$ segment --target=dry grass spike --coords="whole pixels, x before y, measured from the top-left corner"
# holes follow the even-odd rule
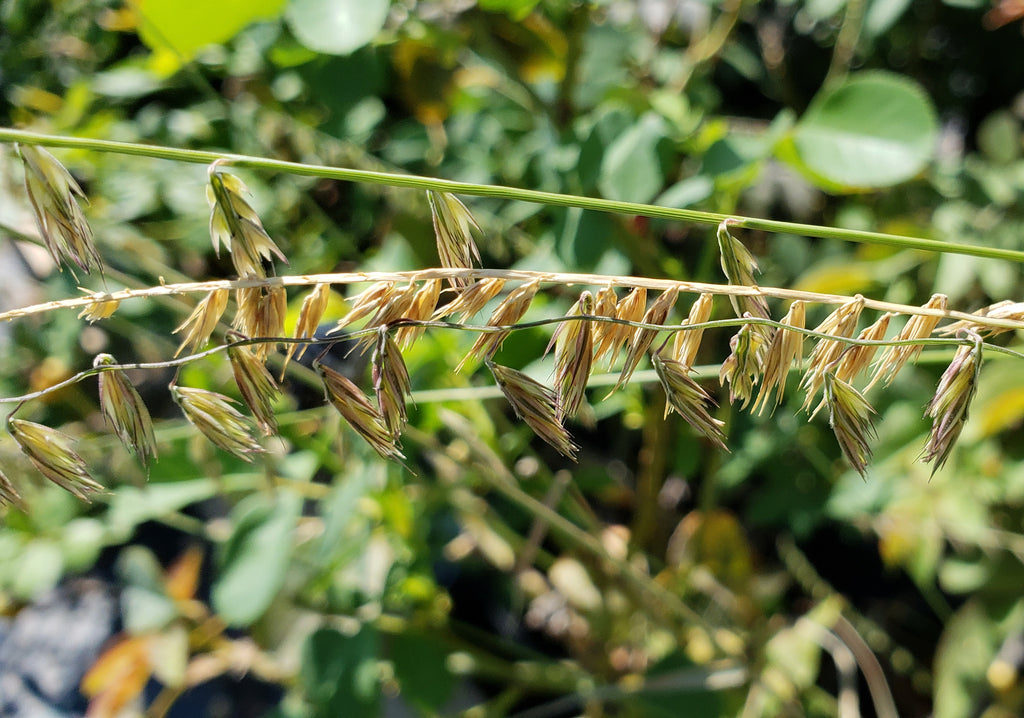
[[[15,507],[24,512],[27,511],[27,507],[16,488],[6,475],[0,472],[0,506],[6,505]]]
[[[405,458],[390,432],[380,411],[374,407],[360,389],[351,381],[338,372],[318,362],[314,365],[323,383],[327,399],[348,423],[382,458],[401,460]]]
[[[248,338],[259,338],[282,337],[285,332],[285,321],[287,313],[287,294],[284,286],[261,286],[238,289],[236,294],[237,310],[232,326]],[[264,361],[270,353],[277,348],[277,343],[267,342],[255,346],[253,350]]]
[[[383,327],[378,331],[377,342],[372,361],[372,379],[379,409],[385,424],[395,444],[400,444],[399,439],[403,428],[407,422],[406,397],[411,395],[411,385],[409,375],[399,347],[387,329]]]
[[[723,387],[728,382],[730,389],[730,402],[742,401],[741,408],[745,408],[753,396],[753,388],[758,382],[762,374],[762,365],[761,358],[764,353],[764,334],[758,331],[757,325],[744,324],[730,342],[731,353],[721,365],[719,379]],[[750,318],[748,313],[744,318]]]
[[[156,457],[157,452],[155,436],[151,417],[147,408],[136,390],[128,380],[123,371],[119,369],[111,369],[98,373],[98,386],[101,411],[123,445],[136,456],[143,465],[147,467],[150,457]],[[114,357],[109,354],[98,354],[94,360],[93,367],[116,365]]]
[[[252,346],[232,346],[227,350],[234,378],[244,403],[248,406],[260,430],[266,435],[277,434],[278,426],[273,404],[281,392],[268,369]]]
[[[803,351],[804,335],[800,332],[779,328],[772,336],[765,354],[759,392],[752,408],[761,414],[770,406],[769,414],[773,413],[784,396],[786,382],[790,371],[802,356]],[[787,313],[780,322],[785,327],[791,327],[802,330],[805,326],[806,304],[802,301],[796,300],[791,305]]]
[[[250,426],[244,416],[233,406],[236,402],[226,396],[209,390],[179,386],[175,384],[171,386],[171,395],[189,422],[216,446],[246,461],[252,461],[252,454],[263,452],[263,448],[252,435]]]
[[[265,230],[258,215],[245,198],[250,191],[237,176],[219,171],[221,161],[210,164],[207,197],[211,211],[209,229],[214,248],[218,256],[221,245],[227,247],[239,277],[266,277],[263,261],[272,261],[275,256],[287,265],[287,259]]]
[[[868,385],[867,389],[879,381],[888,386],[906,363],[920,354],[923,347],[919,345],[910,344],[890,346],[878,361],[875,373]],[[930,337],[942,317],[926,315],[915,315],[910,317],[902,330],[893,339],[897,341],[912,341]],[[947,296],[935,293],[923,308],[945,311],[947,306]]]
[[[481,310],[490,301],[502,291],[506,280],[498,278],[486,278],[458,290],[458,294],[454,299],[437,310],[431,318],[436,321],[454,314],[459,314],[458,323],[466,323]]]
[[[659,330],[644,328],[634,328],[632,332],[624,364],[619,377],[612,391],[614,392],[629,381],[640,360],[647,352],[657,335]],[[674,286],[662,292],[642,318],[642,324],[661,325],[665,323],[678,297],[679,288]]]
[[[820,339],[811,352],[808,362],[808,367],[801,381],[801,387],[805,392],[805,400],[801,408],[806,411],[812,406],[818,393],[822,388],[826,369],[836,361],[849,345],[832,339]],[[817,334],[835,337],[850,338],[855,330],[864,305],[864,297],[858,294],[851,300],[841,305],[826,317],[813,331]]]
[[[330,285],[325,283],[318,283],[303,300],[296,323],[296,327],[293,335],[295,339],[313,339],[327,308],[330,297]],[[300,359],[309,346],[308,344],[290,343],[280,374],[282,381],[288,365],[293,356],[297,354]]]
[[[523,317],[531,304],[540,286],[540,279],[535,279],[521,285],[510,293],[493,311],[488,321],[488,326],[496,327],[513,325]],[[471,358],[483,357],[487,359],[492,358],[512,330],[505,331],[483,333],[478,336],[469,352],[456,368],[457,372],[461,371]]]
[[[179,356],[184,349],[189,348],[193,351],[197,350],[209,340],[217,326],[227,306],[229,298],[229,290],[225,288],[212,290],[200,301],[187,319],[172,332],[176,334],[187,329],[184,339],[175,353],[175,357]]]
[[[520,371],[489,362],[488,366],[497,384],[518,417],[530,427],[535,434],[567,458],[575,459],[578,450],[558,416],[558,397],[554,391]]]
[[[90,501],[90,494],[103,491],[103,487],[92,478],[83,459],[74,449],[74,439],[64,433],[43,425],[30,421],[8,418],[8,429],[22,451],[36,468],[49,480],[84,501]]]
[[[925,415],[934,419],[922,460],[933,463],[933,474],[945,463],[968,418],[969,407],[977,389],[982,360],[982,341],[979,334],[967,331],[966,335],[973,343],[959,348],[949,366],[940,379],[935,395],[928,405]]]
[[[673,342],[672,358],[687,367],[693,367],[703,336],[703,328],[689,329],[676,332]],[[692,304],[684,325],[693,326],[705,323],[710,319],[713,307],[713,294],[703,293]]]
[[[442,287],[442,279],[429,279],[418,289],[408,310],[405,318],[414,321],[428,321],[436,310]],[[424,327],[411,324],[400,327],[397,331],[395,340],[402,349],[408,349],[423,333]]]
[[[651,354],[651,361],[666,396],[665,418],[674,410],[692,427],[701,435],[722,449],[727,449],[723,431],[724,423],[711,416],[710,407],[714,407],[715,403],[708,393],[689,376],[690,367],[682,362],[662,356],[659,351]]]
[[[737,220],[727,218],[719,224],[717,232],[722,269],[730,284],[744,286],[758,287],[754,276],[760,270],[755,259],[746,247],[729,232],[729,227],[738,224]],[[758,295],[730,295],[730,299],[737,316],[741,317],[748,313],[753,317],[765,319],[770,318],[767,302],[764,296]],[[767,327],[762,327],[756,331],[767,332]]]
[[[587,320],[568,320],[559,324],[548,346],[549,351],[554,344],[555,350],[555,383],[559,400],[557,418],[560,423],[566,417],[576,416],[582,403],[593,364],[593,349],[592,322]],[[584,291],[568,313],[566,317],[593,316],[594,300],[590,291]]]
[[[849,384],[836,378],[830,367],[824,373],[823,382],[825,402],[829,411],[829,420],[843,454],[854,469],[864,477],[871,457],[870,442],[876,437],[872,421],[874,411],[863,395]]]
[[[473,267],[474,261],[479,264],[481,260],[480,255],[472,235],[473,228],[480,232],[480,227],[464,204],[452,194],[435,191],[428,191],[428,197],[441,265],[447,268],[467,269]],[[454,278],[450,280],[453,286],[466,286],[467,280]]]

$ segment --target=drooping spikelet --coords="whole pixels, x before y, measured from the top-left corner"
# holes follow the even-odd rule
[[[37,226],[48,250],[59,267],[65,263],[72,263],[88,274],[93,269],[103,270],[102,261],[94,245],[92,233],[78,202],[78,198],[85,199],[85,194],[72,176],[56,158],[40,146],[17,144],[16,148],[23,161],[25,176],[25,185]]]
[[[263,261],[272,261],[275,256],[287,265],[287,259],[264,229],[258,215],[245,199],[248,189],[237,176],[221,172],[219,168],[219,162],[214,162],[209,169],[209,183],[207,187],[207,198],[211,209],[210,232],[214,248],[218,255],[222,244],[231,254],[233,264],[240,277],[266,277]]]
[[[729,232],[729,226],[738,222],[730,218],[724,220],[719,224],[717,235],[720,251],[722,269],[730,284],[757,287],[754,276],[759,270],[757,263],[747,248]],[[748,313],[753,317],[765,319],[770,317],[767,302],[763,295],[757,294],[752,296],[733,295],[729,297],[737,316],[741,317]],[[769,329],[762,325],[754,331],[767,334]]]
[[[337,325],[330,333],[339,331],[357,321],[378,311],[382,305],[387,303],[394,294],[394,282],[381,281],[375,283],[362,292],[352,297],[348,301],[351,308],[345,316],[338,321]]]
[[[313,339],[325,312],[327,308],[330,296],[330,284],[320,283],[315,286],[303,300],[296,323],[294,338],[299,339]],[[305,343],[291,343],[288,348],[281,372],[282,379],[292,357],[297,353],[299,358],[304,354],[309,345]]]
[[[498,278],[484,278],[461,289],[453,300],[440,308],[433,314],[432,319],[437,320],[455,314],[460,314],[458,323],[466,323],[503,289],[506,280]]]
[[[559,418],[558,399],[554,391],[519,371],[489,362],[488,366],[492,373],[497,384],[517,415],[521,419],[533,430],[536,435],[566,457],[575,458],[578,448],[572,441],[570,436]]]
[[[594,353],[594,362],[596,363],[606,354],[610,351],[617,335],[616,331],[619,325],[609,322],[596,322],[593,329]],[[598,292],[595,299],[594,315],[600,317],[617,318],[617,312],[618,298],[614,286],[609,284]]]
[[[829,420],[844,456],[854,469],[864,477],[871,456],[870,441],[874,439],[875,433],[872,421],[873,409],[860,392],[849,384],[835,377],[830,369],[824,372],[823,382],[825,402],[829,410]]]
[[[175,329],[173,333],[179,333],[186,329],[188,330],[181,344],[175,353],[175,358],[188,346],[193,351],[197,350],[209,340],[227,306],[229,295],[229,290],[225,288],[211,290],[199,303],[187,319]]]
[[[227,349],[235,381],[243,400],[252,413],[259,427],[265,435],[276,434],[278,427],[273,407],[273,403],[279,395],[280,391],[264,362],[250,346],[233,346]]]
[[[868,389],[880,380],[886,385],[890,384],[896,375],[909,360],[919,355],[922,350],[922,345],[907,344],[890,346],[878,361],[876,371],[869,384]],[[932,333],[942,317],[925,315],[914,315],[907,322],[902,330],[893,338],[897,341],[912,341],[929,337]],[[947,305],[947,297],[942,294],[934,294],[924,308],[928,309],[945,310]]]
[[[36,468],[48,479],[84,501],[90,501],[89,494],[102,491],[103,487],[92,478],[83,459],[74,449],[74,441],[70,436],[49,427],[30,421],[15,419],[8,419],[8,429],[22,451]]]
[[[473,267],[473,260],[480,262],[480,255],[472,235],[472,227],[480,231],[480,227],[462,202],[452,194],[428,190],[428,197],[436,238],[439,257],[443,267],[467,269]],[[465,286],[468,282],[463,279],[451,279],[452,286]]]
[[[672,358],[687,367],[692,367],[696,358],[703,336],[703,328],[682,330],[676,333],[673,343]],[[687,319],[684,324],[690,326],[706,323],[710,318],[713,307],[713,295],[705,293],[700,295],[691,307]]]
[[[251,428],[244,416],[232,405],[236,403],[231,398],[209,390],[171,385],[172,398],[182,410],[187,420],[216,446],[246,461],[252,461],[251,454],[262,452],[262,448],[252,435]]]
[[[878,344],[850,345],[842,354],[835,371],[836,378],[850,383],[863,371],[867,368],[879,348]],[[891,320],[895,315],[886,311],[875,322],[864,329],[858,334],[857,339],[864,341],[880,341],[884,338]]]
[[[981,336],[968,331],[967,336],[975,343],[959,347],[953,360],[940,379],[935,395],[927,406],[926,415],[934,419],[922,460],[926,462],[933,462],[933,473],[942,467],[968,418],[969,407],[977,388],[982,361],[982,349]]]
[[[566,416],[572,417],[577,414],[581,405],[592,368],[593,356],[592,322],[587,320],[568,320],[559,324],[548,346],[548,350],[555,345],[555,383],[559,400],[557,417],[560,423]],[[594,302],[592,294],[585,290],[566,316],[589,316],[593,314]]]
[[[416,321],[425,321],[430,319],[437,307],[443,281],[439,279],[430,279],[425,281],[416,294],[404,318]],[[401,348],[408,349],[423,332],[425,327],[412,324],[400,327],[397,331],[395,340]]]
[[[790,370],[802,355],[804,338],[802,333],[779,328],[773,335],[765,355],[759,393],[752,408],[761,414],[770,406],[769,413],[773,412],[783,398],[787,378]],[[805,303],[796,299],[781,321],[781,325],[802,329],[805,325]]]
[[[323,382],[327,399],[355,431],[383,458],[400,460],[405,458],[387,427],[383,416],[355,384],[338,372],[318,362],[314,365]]]
[[[156,442],[152,421],[148,410],[137,391],[120,368],[99,372],[98,379],[100,406],[107,421],[123,445],[136,456],[144,466],[148,465],[149,457],[156,457]],[[109,354],[98,354],[94,360],[94,367],[108,366],[116,364],[114,357]]]
[[[613,391],[617,390],[629,381],[640,360],[650,347],[659,332],[655,329],[635,328],[632,333],[623,367]],[[642,323],[653,325],[663,325],[678,297],[678,287],[674,286],[669,289],[663,291],[642,318]]]
[[[377,344],[372,358],[372,379],[379,409],[386,427],[390,433],[394,444],[400,444],[399,439],[402,429],[407,422],[406,397],[411,394],[410,378],[399,348],[387,329],[382,327],[378,332]]]
[[[1024,321],[1024,302],[1009,300],[1003,300],[974,312],[973,315],[982,318],[1003,319],[1017,321]],[[958,320],[938,330],[939,335],[954,336],[965,330],[970,330],[982,336],[993,336],[1013,330],[1009,328],[989,326],[968,320]]]
[[[842,342],[830,339],[821,339],[814,347],[808,361],[808,367],[801,381],[801,387],[805,392],[805,400],[802,407],[805,411],[811,406],[822,387],[826,370],[837,360],[848,345]],[[864,305],[864,298],[858,294],[853,299],[838,307],[815,328],[814,332],[828,336],[848,338],[852,337]]]
[[[27,511],[27,508],[20,494],[14,485],[4,473],[0,472],[0,506],[8,505],[13,506],[23,511]]]
[[[282,337],[285,331],[285,320],[287,312],[287,294],[284,286],[257,286],[259,287],[239,288],[236,292],[237,311],[232,325],[240,333],[249,338],[259,338]],[[256,345],[253,350],[261,359],[265,359],[278,346],[273,341]]]
[[[719,376],[720,382],[723,386],[728,382],[730,389],[730,401],[734,402],[738,399],[742,401],[741,407],[745,408],[753,395],[753,388],[757,383],[762,373],[760,357],[764,354],[764,335],[758,332],[757,326],[752,324],[744,324],[739,331],[730,341],[731,353],[721,365]]]
[[[528,309],[540,285],[540,279],[535,279],[523,284],[514,290],[495,308],[488,321],[488,326],[509,326],[519,321]],[[492,332],[480,334],[467,355],[457,367],[456,372],[461,371],[465,364],[472,358],[483,357],[488,360],[495,354],[511,330]]]
[[[703,436],[721,448],[725,449],[723,429],[724,423],[710,416],[710,408],[716,404],[707,392],[689,376],[690,367],[682,362],[662,356],[661,352],[652,352],[651,357],[652,363],[666,395],[665,417],[673,410],[680,414],[686,422]]]

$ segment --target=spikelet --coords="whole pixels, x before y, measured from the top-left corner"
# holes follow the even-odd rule
[[[559,324],[546,351],[555,346],[555,383],[559,400],[557,418],[560,423],[566,417],[576,416],[582,403],[593,364],[593,351],[592,322],[585,320],[569,320]],[[592,315],[594,306],[593,295],[585,290],[566,316],[570,317]]]
[[[616,330],[619,325],[609,322],[596,322],[593,329],[594,353],[594,362],[596,363],[609,352],[616,337]],[[594,313],[597,317],[617,318],[617,309],[618,299],[615,289],[611,284],[600,290],[596,295]]]
[[[757,287],[754,275],[759,271],[759,267],[747,248],[729,232],[729,226],[738,222],[730,218],[722,221],[719,225],[717,235],[721,256],[722,269],[730,284]],[[737,316],[741,317],[748,313],[753,317],[765,319],[770,318],[767,302],[763,295],[758,294],[751,296],[742,296],[730,295],[730,300]],[[768,333],[768,328],[760,324],[757,332]]]
[[[268,369],[251,346],[233,346],[228,348],[228,354],[236,384],[244,402],[249,408],[259,427],[265,435],[276,434],[278,427],[275,414],[272,406],[280,391]]]
[[[284,286],[262,286],[247,288],[239,288],[236,292],[237,311],[232,325],[240,333],[249,338],[259,338],[280,337],[284,335],[287,310],[287,294]],[[277,347],[277,343],[267,342],[254,347],[253,351],[263,360]]]
[[[473,260],[480,264],[480,255],[472,235],[472,227],[480,231],[480,227],[462,202],[452,194],[428,190],[428,197],[441,265],[447,268],[467,269],[473,267]],[[464,279],[450,279],[452,286],[465,286],[469,282]]]
[[[313,339],[328,305],[330,296],[330,284],[321,283],[316,285],[303,300],[296,323],[294,338],[299,339]],[[280,374],[282,381],[288,365],[293,356],[297,353],[299,358],[302,357],[309,345],[305,343],[290,343]]]
[[[72,263],[88,274],[93,269],[103,270],[102,261],[95,247],[91,230],[82,211],[77,198],[85,199],[85,194],[72,176],[56,158],[44,149],[38,146],[15,144],[24,166],[25,185],[37,226],[46,246],[59,268],[65,263]]]
[[[400,460],[405,458],[387,427],[383,416],[355,384],[341,374],[318,362],[314,366],[319,373],[324,386],[327,399],[355,431],[383,458]]]
[[[262,452],[262,448],[252,435],[250,426],[244,416],[233,406],[236,402],[224,395],[209,390],[171,385],[172,397],[182,411],[188,421],[216,446],[246,461],[252,461],[251,454]]]
[[[643,328],[636,328],[632,333],[622,371],[612,392],[616,391],[630,379],[640,360],[650,347],[657,335],[659,330]],[[678,287],[674,286],[669,289],[663,291],[642,318],[642,324],[663,325],[678,297]]]
[[[27,511],[27,507],[16,488],[6,475],[0,472],[0,506],[8,505],[13,506],[23,511]]]
[[[829,420],[843,454],[854,469],[864,477],[871,455],[870,441],[874,439],[875,433],[872,423],[873,409],[860,393],[849,384],[836,378],[831,370],[826,370],[823,379],[825,402],[829,410]]]
[[[636,287],[616,305],[616,318],[623,321],[634,322],[639,322],[643,320],[646,309],[647,297],[647,290],[643,287]],[[605,350],[610,357],[609,368],[614,364],[623,346],[634,335],[634,328],[626,324],[606,323],[606,333],[602,339],[602,343],[607,342]]]
[[[82,309],[82,311],[78,314],[78,318],[85,318],[91,324],[98,320],[109,318],[116,311],[120,304],[120,300],[111,299],[109,292],[94,292],[79,286],[79,290],[89,295],[93,302]]]
[[[523,284],[511,292],[493,311],[488,321],[488,326],[507,326],[512,325],[519,321],[528,309],[540,285],[540,279],[536,279]],[[496,353],[511,330],[497,332],[483,333],[477,339],[467,355],[457,367],[456,372],[461,371],[466,363],[472,358],[483,357],[488,360]]]
[[[225,288],[211,290],[199,303],[187,319],[173,331],[176,334],[188,328],[186,335],[174,356],[177,357],[186,347],[190,347],[192,351],[196,351],[209,340],[227,306],[229,295],[229,290]]]
[[[22,451],[36,468],[48,479],[84,501],[90,501],[89,494],[103,491],[103,487],[92,478],[83,459],[74,449],[74,441],[70,436],[46,426],[29,421],[8,418],[8,429]]]
[[[485,278],[463,288],[453,300],[437,310],[431,318],[435,321],[454,314],[461,314],[457,323],[466,323],[503,289],[506,280],[497,278]]]
[[[673,343],[672,358],[688,368],[693,366],[703,335],[704,329],[689,329],[676,332]],[[713,295],[705,293],[700,295],[691,307],[685,325],[698,325],[707,322],[710,318],[713,307]]]
[[[934,419],[922,460],[926,462],[933,462],[932,474],[943,466],[968,418],[969,407],[977,388],[982,361],[982,349],[981,338],[977,333],[967,332],[968,337],[975,343],[959,347],[953,360],[940,379],[935,395],[926,408],[926,416]]]
[[[1003,300],[977,311],[972,314],[981,318],[1006,319],[1020,322],[1024,320],[1024,302],[1018,302],[1010,300]],[[1009,328],[989,326],[967,320],[959,320],[938,330],[939,335],[954,336],[965,330],[970,330],[984,337],[993,336],[1013,330]]]
[[[847,346],[841,342],[829,339],[821,339],[814,347],[808,361],[808,368],[801,382],[801,387],[805,392],[805,400],[802,406],[802,410],[808,410],[821,389],[826,368],[838,359]],[[852,337],[864,305],[864,298],[858,294],[850,301],[840,306],[821,322],[814,330],[817,334],[847,338]]]
[[[422,286],[416,293],[406,315],[407,319],[418,321],[425,321],[430,319],[436,309],[442,286],[442,280],[438,279],[425,280]],[[408,349],[423,333],[424,327],[411,324],[398,328],[395,341],[403,349]]]
[[[209,183],[207,187],[207,197],[211,211],[209,229],[215,251],[218,255],[222,244],[231,254],[233,264],[240,277],[266,277],[263,261],[272,261],[275,256],[287,265],[287,259],[264,229],[258,215],[245,199],[248,189],[237,176],[220,172],[218,168],[220,162],[214,162],[209,169]]]
[[[135,388],[130,383],[122,370],[114,369],[98,373],[98,382],[100,406],[107,421],[123,445],[136,456],[143,465],[147,467],[150,457],[156,457],[156,443],[152,421],[148,410]],[[93,367],[107,366],[116,364],[114,357],[109,354],[98,354],[94,360]]]
[[[400,444],[399,439],[402,429],[407,422],[406,397],[411,394],[410,378],[399,347],[386,328],[382,327],[378,332],[377,344],[372,358],[372,379],[379,409],[385,425],[395,444]]]
[[[868,385],[868,389],[880,380],[887,386],[909,360],[919,355],[923,346],[910,344],[906,345],[890,346],[878,361],[875,373]],[[941,319],[936,316],[914,315],[907,322],[902,330],[893,338],[897,341],[911,341],[929,337]],[[942,294],[935,294],[923,308],[945,310],[947,305],[947,297]]]
[[[868,367],[880,345],[855,345],[847,348],[843,353],[835,371],[836,377],[849,383]],[[878,341],[884,339],[892,318],[897,315],[886,312],[873,323],[861,331],[858,335],[858,340]]]
[[[345,316],[338,321],[337,325],[330,333],[338,332],[353,323],[378,311],[382,305],[388,302],[394,293],[394,282],[380,281],[371,286],[348,300],[351,308]]]
[[[741,408],[745,408],[753,395],[753,387],[757,384],[762,372],[760,358],[763,354],[764,335],[757,331],[756,325],[744,324],[739,331],[730,341],[731,352],[720,368],[719,379],[723,387],[728,382],[730,389],[730,401],[734,402],[738,399],[742,400]]]
[[[783,398],[787,379],[790,370],[803,354],[804,335],[797,331],[791,331],[779,328],[773,335],[766,352],[759,392],[752,408],[762,415],[766,408],[770,407],[769,413],[773,413]],[[781,321],[781,325],[802,329],[805,325],[805,303],[796,299]]]
[[[689,376],[690,367],[682,362],[662,356],[661,352],[654,352],[651,356],[653,366],[666,395],[665,418],[673,410],[680,414],[687,423],[703,436],[722,449],[726,449],[723,431],[724,423],[711,416],[709,407],[714,407],[715,403],[705,390]]]
[[[411,282],[399,291],[391,291],[381,300],[373,317],[366,323],[365,328],[386,327],[395,322],[406,317],[411,310],[417,293],[417,285]],[[373,344],[375,340],[374,334],[367,334],[359,339],[356,346],[363,352]]]
[[[564,456],[574,459],[578,450],[558,416],[558,398],[554,391],[519,371],[489,362],[488,366],[492,373],[497,384],[518,417],[530,427],[534,433]]]

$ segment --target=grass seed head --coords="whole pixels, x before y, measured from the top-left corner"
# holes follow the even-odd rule
[[[294,335],[296,339],[313,339],[329,303],[330,293],[330,284],[320,283],[315,286],[303,300],[298,316]],[[300,359],[308,348],[308,344],[290,343],[288,348],[281,372],[282,379],[289,363],[293,356],[297,353]]]
[[[1011,300],[1003,300],[977,311],[972,314],[981,318],[1006,319],[1020,322],[1024,321],[1024,303]],[[992,327],[968,320],[959,320],[948,325],[939,330],[939,334],[947,336],[954,336],[965,330],[970,330],[984,337],[993,336],[1013,330],[1003,327]]]
[[[123,445],[136,456],[144,466],[148,465],[149,457],[156,457],[156,441],[151,417],[148,410],[137,391],[128,380],[124,372],[120,368],[99,372],[98,379],[100,406],[106,419]],[[94,367],[98,367],[116,364],[114,357],[109,354],[98,354],[94,360]]]
[[[758,382],[762,374],[762,366],[760,358],[763,354],[764,335],[758,332],[756,325],[744,324],[738,333],[730,341],[731,352],[720,368],[719,380],[723,386],[728,382],[730,389],[730,402],[734,402],[738,399],[742,401],[741,407],[745,408],[753,395],[753,388]]]
[[[211,211],[209,228],[214,248],[218,255],[222,245],[228,249],[239,277],[266,277],[263,261],[273,261],[274,256],[287,264],[286,258],[265,230],[258,215],[244,198],[249,192],[245,185],[237,176],[221,172],[216,161],[210,166],[207,196]]]
[[[244,402],[249,408],[262,432],[266,435],[276,434],[278,429],[273,403],[279,395],[280,391],[272,376],[264,363],[251,346],[233,346],[227,350],[236,384]]]
[[[616,336],[616,329],[620,326],[609,322],[596,322],[593,331],[593,337],[595,349],[594,354],[594,362],[597,362],[610,351]],[[594,314],[600,317],[617,318],[617,312],[618,298],[614,286],[608,285],[600,290],[596,296]]]
[[[466,323],[503,289],[506,280],[498,278],[485,278],[462,288],[453,300],[437,310],[432,317],[434,321],[455,314],[461,314],[457,323]]]
[[[232,326],[245,336],[250,338],[279,337],[284,335],[287,310],[287,294],[284,286],[258,286],[260,287],[239,288],[236,293],[237,311]],[[267,342],[255,346],[253,350],[260,358],[265,360],[269,353],[277,347],[276,343]]]
[[[801,381],[801,386],[805,392],[805,400],[801,408],[808,411],[822,387],[825,372],[841,355],[848,345],[842,342],[829,339],[820,339],[812,350],[808,362],[808,367]],[[858,294],[852,300],[841,305],[826,317],[813,331],[819,334],[838,337],[850,338],[853,334],[864,306],[864,297]]]
[[[85,218],[78,200],[85,199],[84,192],[69,172],[54,156],[41,147],[19,144],[15,145],[24,165],[25,185],[37,226],[48,250],[59,267],[72,263],[88,274],[94,269],[103,270],[102,261],[95,247],[91,230]]]
[[[982,347],[980,334],[968,333],[969,338],[974,340],[973,344],[959,347],[953,360],[940,379],[935,395],[927,406],[926,415],[932,418],[933,422],[922,460],[933,463],[933,473],[942,467],[948,457],[968,418],[969,407],[977,388],[982,361]]]
[[[554,391],[520,371],[492,363],[487,363],[499,387],[518,417],[532,429],[534,433],[564,456],[575,459],[578,449],[559,418],[558,399]]]
[[[472,235],[473,228],[480,232],[480,227],[464,204],[455,196],[446,192],[428,191],[428,197],[441,265],[447,268],[468,269],[473,267],[474,260],[480,264],[480,255]],[[463,279],[451,279],[452,286],[465,286],[468,282]]]
[[[439,279],[430,279],[425,281],[415,295],[405,318],[417,321],[426,321],[430,319],[437,307],[443,281]],[[425,327],[414,325],[408,325],[398,328],[396,336],[396,341],[401,348],[406,349],[410,348],[413,344],[423,333]]]
[[[252,461],[252,454],[262,452],[263,448],[252,436],[251,427],[245,417],[233,406],[236,402],[224,395],[208,390],[171,385],[172,397],[182,410],[188,421],[216,446],[246,461]]]
[[[558,421],[577,415],[582,403],[593,364],[593,351],[592,322],[587,320],[569,320],[559,324],[551,341],[555,346],[555,382],[559,399]],[[594,305],[593,295],[585,290],[566,316],[592,316]]]
[[[348,299],[350,310],[343,318],[339,320],[336,327],[330,333],[339,331],[357,321],[378,311],[382,305],[388,302],[394,293],[394,282],[381,281],[375,283],[362,292]]]
[[[687,367],[692,367],[696,358],[703,336],[704,329],[690,329],[677,332],[674,338],[672,355],[673,359]],[[713,307],[713,295],[705,293],[700,295],[694,302],[691,307],[685,324],[693,326],[709,321]]]
[[[89,295],[93,302],[82,309],[82,311],[78,314],[78,318],[85,318],[91,324],[98,320],[110,318],[120,305],[120,300],[111,299],[109,293],[105,292],[93,292],[80,286],[79,289]]]
[[[615,317],[619,320],[633,322],[639,322],[643,320],[646,309],[647,297],[647,290],[643,287],[636,287],[617,304]],[[610,357],[609,366],[613,366],[623,346],[634,335],[634,328],[624,324],[618,324],[608,323],[603,341],[607,341],[608,346],[605,350]]]
[[[515,324],[524,316],[537,292],[540,285],[540,279],[535,279],[521,285],[510,293],[493,311],[488,321],[488,326],[506,326]],[[482,357],[489,359],[495,354],[511,330],[483,333],[478,336],[472,348],[456,369],[457,372],[462,370],[467,361],[475,357]]]
[[[0,472],[0,506],[6,505],[13,506],[23,511],[27,511],[27,507],[16,488],[6,475]]]
[[[854,469],[864,477],[871,456],[870,442],[876,437],[871,417],[875,412],[860,392],[851,385],[835,377],[830,369],[824,373],[823,381],[825,402],[829,410],[829,420],[843,454]]]
[[[635,328],[632,332],[623,368],[615,386],[613,392],[628,382],[640,360],[647,352],[657,335],[659,330],[643,328]],[[664,324],[678,297],[678,288],[674,286],[662,292],[643,316],[641,321],[645,324],[658,325]]]
[[[90,500],[90,494],[103,491],[103,487],[92,478],[83,459],[74,449],[74,441],[70,436],[49,427],[30,421],[14,419],[8,419],[8,429],[22,451],[36,468],[48,479],[85,502]]]
[[[749,250],[729,232],[729,225],[736,224],[736,220],[726,219],[719,224],[717,235],[720,251],[722,269],[730,284],[756,287],[755,274],[759,272],[759,267]],[[770,317],[767,302],[764,296],[759,294],[750,296],[738,295],[730,295],[730,300],[738,317],[748,313],[753,317],[766,319]]]
[[[700,434],[722,449],[726,449],[723,430],[724,422],[711,417],[710,409],[716,404],[707,392],[689,376],[690,367],[682,362],[662,356],[660,352],[654,352],[651,356],[652,363],[666,396],[665,417],[674,410]]]
[[[405,458],[388,428],[381,413],[354,383],[335,370],[318,363],[314,365],[319,374],[323,383],[327,399],[348,423],[382,458],[401,460]]]
[[[766,352],[759,392],[753,408],[762,413],[769,405],[771,414],[783,398],[786,383],[790,370],[802,355],[804,338],[802,333],[779,328],[773,335]],[[805,303],[796,299],[781,321],[781,325],[802,329],[805,325]]]
[[[411,385],[409,375],[398,345],[384,327],[378,333],[378,339],[372,362],[372,378],[378,405],[381,415],[394,443],[398,444],[402,429],[407,422],[406,397],[411,394]]]
[[[878,349],[880,345],[854,345],[848,347],[842,354],[835,372],[836,377],[847,382],[851,382],[867,368]],[[861,331],[858,335],[858,340],[877,341],[884,339],[892,318],[897,315],[886,312],[873,323]]]
[[[919,355],[922,350],[922,345],[907,344],[903,345],[890,346],[878,361],[875,373],[869,384],[869,388],[879,381],[888,386],[909,360]],[[912,341],[929,337],[941,319],[939,316],[913,315],[894,339],[898,341]],[[923,308],[945,310],[947,305],[947,297],[942,294],[935,294]]]
[[[175,358],[188,347],[195,351],[205,344],[211,337],[227,306],[229,295],[229,290],[225,288],[211,290],[199,303],[187,319],[175,329],[173,333],[179,333],[187,329],[186,334],[181,344],[175,353]]]

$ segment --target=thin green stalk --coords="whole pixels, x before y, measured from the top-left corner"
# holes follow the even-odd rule
[[[874,232],[754,218],[691,210],[493,185],[477,184],[419,176],[332,167],[284,161],[237,154],[184,149],[97,139],[50,135],[0,127],[0,141],[108,152],[176,161],[208,164],[220,159],[238,167],[339,180],[504,199],[614,213],[636,215],[716,226],[729,217],[735,220],[735,227],[757,230],[937,252],[967,255],[1020,262],[1024,262],[1024,251],[939,241]]]

